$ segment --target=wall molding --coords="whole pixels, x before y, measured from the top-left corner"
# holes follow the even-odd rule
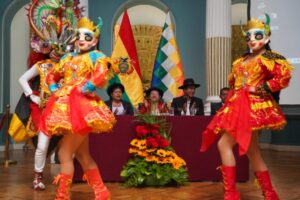
[[[111,30],[112,34],[111,39],[111,49],[113,50],[115,38],[114,37],[114,26],[116,25],[117,21],[119,18],[123,13],[126,8],[127,10],[132,7],[140,5],[147,5],[155,7],[161,10],[167,14],[167,12],[170,12],[170,15],[174,31],[175,37],[176,35],[176,25],[175,18],[172,11],[170,9],[165,3],[159,0],[129,0],[127,1],[126,1],[120,5],[118,7],[115,12],[111,21]]]
[[[18,150],[23,149],[23,147],[25,143],[20,143],[16,144],[10,144],[9,149],[12,150]],[[5,146],[4,145],[0,145],[0,152],[4,152],[5,148]]]
[[[266,144],[268,143],[260,143],[260,147],[261,149],[265,149],[279,151],[295,152],[300,152],[300,146],[284,145]]]
[[[4,111],[5,104],[9,104],[10,100],[10,91],[6,89],[11,87],[10,86],[10,44],[11,24],[16,12],[29,2],[29,0],[13,0],[7,7],[4,12],[2,16],[1,23],[1,33],[0,62],[0,74],[1,80],[0,87],[0,113]]]

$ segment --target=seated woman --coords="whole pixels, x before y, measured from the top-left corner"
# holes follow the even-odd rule
[[[163,94],[163,91],[158,88],[154,87],[152,87],[146,91],[146,97],[144,103],[140,104],[139,107],[139,113],[144,114],[160,115],[160,114],[164,113],[168,113],[169,110],[167,104],[163,102],[162,98]]]
[[[125,90],[123,85],[119,83],[114,83],[108,87],[107,92],[111,100],[105,101],[106,104],[115,115],[133,115],[133,110],[132,106],[129,102],[122,100],[122,96]]]

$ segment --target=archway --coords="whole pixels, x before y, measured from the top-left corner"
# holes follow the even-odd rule
[[[111,26],[113,35],[112,40],[112,50],[113,48],[115,39],[117,36],[119,31],[120,25],[123,15],[124,9],[127,9],[131,24],[134,37],[141,70],[143,86],[145,90],[150,87],[151,83],[154,62],[162,31],[163,26],[165,22],[167,12],[170,11],[168,7],[160,1],[152,0],[154,1],[148,1],[135,0],[131,1],[128,1],[121,5],[115,14]],[[175,25],[174,20],[172,13],[170,12],[173,24]]]

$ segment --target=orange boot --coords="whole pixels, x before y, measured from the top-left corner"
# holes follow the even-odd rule
[[[236,167],[234,166],[225,166],[223,165],[219,168],[221,168],[222,176],[223,176],[224,194],[224,200],[240,200],[240,194],[237,190],[235,185],[236,171]]]
[[[72,175],[69,175],[61,173],[57,176],[56,176],[54,181],[53,182],[54,184],[58,184],[58,187],[56,195],[55,200],[70,200],[70,189],[72,181]]]
[[[96,168],[86,171],[83,177],[84,182],[86,180],[88,184],[89,185],[93,188],[95,196],[95,200],[109,200],[111,199],[111,195],[109,191],[103,182],[99,171],[98,168]]]
[[[271,182],[270,176],[268,171],[263,171],[259,172],[255,172],[255,175],[258,181],[260,186],[261,186],[262,191],[265,198],[265,200],[279,200],[279,198],[277,194],[273,188]]]

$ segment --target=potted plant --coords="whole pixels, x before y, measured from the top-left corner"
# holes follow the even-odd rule
[[[142,186],[163,186],[172,184],[173,185],[182,185],[188,182],[188,177],[186,165],[184,160],[176,154],[174,150],[171,146],[170,132],[171,128],[170,124],[167,122],[165,117],[145,114],[137,116],[137,120],[139,123],[136,127],[136,137],[131,141],[129,151],[132,156],[128,161],[121,172],[121,176],[125,179],[125,186],[131,187]]]

